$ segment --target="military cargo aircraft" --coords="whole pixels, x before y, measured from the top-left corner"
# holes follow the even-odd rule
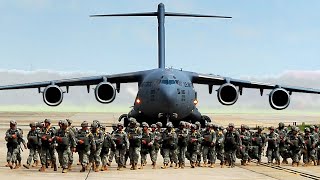
[[[293,92],[320,94],[320,90],[316,89],[288,86],[235,79],[232,78],[186,71],[165,67],[165,34],[164,21],[166,16],[189,17],[232,18],[225,16],[217,16],[196,14],[174,13],[165,11],[164,4],[160,3],[156,12],[120,14],[93,15],[90,17],[127,16],[155,16],[158,20],[158,68],[149,70],[126,73],[69,79],[57,80],[52,80],[41,82],[0,86],[0,90],[37,88],[39,93],[43,93],[43,101],[50,106],[58,106],[63,100],[64,93],[69,93],[69,86],[87,86],[88,94],[90,91],[90,86],[95,86],[94,93],[96,100],[101,103],[106,104],[113,102],[116,97],[116,94],[120,92],[120,84],[127,83],[137,82],[139,87],[137,95],[134,101],[134,105],[130,113],[119,116],[119,121],[124,119],[124,124],[128,125],[128,119],[132,117],[137,119],[138,123],[144,121],[149,123],[154,123],[158,121],[166,122],[170,121],[177,125],[181,120],[192,122],[200,121],[202,125],[211,120],[208,116],[201,115],[196,106],[198,102],[197,93],[193,85],[198,84],[208,85],[210,95],[213,90],[213,86],[220,86],[217,90],[217,96],[218,100],[221,104],[229,106],[234,104],[242,93],[244,88],[260,89],[261,96],[264,89],[271,90],[269,97],[269,102],[271,107],[276,110],[282,110],[288,107],[290,103],[290,97]],[[65,86],[65,90],[61,89]]]

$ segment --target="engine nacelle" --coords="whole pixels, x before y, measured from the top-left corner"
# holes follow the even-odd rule
[[[271,107],[276,110],[282,110],[288,107],[290,103],[290,94],[285,89],[281,88],[277,88],[273,90],[272,90],[270,94],[269,95],[269,102]]]
[[[59,86],[55,85],[50,85],[46,87],[43,92],[43,99],[45,103],[49,106],[57,106],[62,103],[63,97],[63,92],[61,88]]]
[[[234,85],[229,83],[225,83],[218,89],[217,94],[218,99],[221,104],[226,105],[232,105],[237,101],[239,94],[238,90],[237,89]]]
[[[97,101],[105,104],[113,102],[116,96],[116,90],[112,84],[108,82],[102,82],[98,84],[95,89],[95,96]]]

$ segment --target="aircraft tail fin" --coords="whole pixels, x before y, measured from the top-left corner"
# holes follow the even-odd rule
[[[178,13],[169,12],[165,12],[164,4],[160,3],[158,6],[157,12],[153,12],[135,13],[114,14],[108,14],[92,15],[89,17],[99,17],[126,16],[156,16],[158,20],[158,68],[165,68],[165,33],[164,22],[165,16],[185,17],[199,17],[218,18],[231,18],[233,17],[226,16],[206,15],[198,14]]]

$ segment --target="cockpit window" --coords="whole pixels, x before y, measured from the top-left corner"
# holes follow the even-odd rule
[[[170,84],[174,84],[177,82],[174,80],[161,80],[161,84],[172,85]]]

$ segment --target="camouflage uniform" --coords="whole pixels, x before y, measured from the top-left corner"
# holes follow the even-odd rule
[[[163,151],[164,165],[160,168],[165,169],[166,169],[170,160],[171,158],[175,164],[176,162],[176,168],[177,166],[177,155],[176,151],[177,147],[178,138],[176,133],[171,122],[170,122],[166,124],[167,128],[162,134],[162,149]]]
[[[40,154],[41,154],[40,158],[42,166],[42,167],[38,170],[42,172],[45,171],[46,167],[48,167],[49,163],[53,163],[52,164],[54,167],[54,171],[57,171],[56,159],[55,152],[54,141],[53,141],[56,131],[54,127],[51,127],[51,121],[48,119],[46,119],[45,122],[45,127],[42,127],[42,128],[39,133],[40,137],[41,137],[40,142],[41,146],[41,150]]]
[[[239,134],[240,134],[240,138],[242,142],[242,146],[240,146],[238,147],[238,151],[239,157],[237,158],[241,158],[241,165],[247,165],[247,164],[249,157],[249,153],[248,155],[249,148],[251,144],[250,145],[251,139],[251,133],[246,130],[246,126],[245,125],[241,125],[241,128]]]
[[[147,123],[143,122],[142,125],[143,128],[141,142],[141,149],[140,153],[141,157],[141,165],[140,169],[142,169],[146,164],[147,153],[148,154],[150,154],[150,158],[153,150],[154,152],[154,145],[153,147],[154,141],[154,137],[153,133],[149,132],[148,127],[149,129],[149,125]],[[153,167],[154,166],[154,162],[152,162]]]
[[[114,149],[112,148],[109,154],[108,161],[107,165],[110,166],[111,166],[112,161],[113,161],[115,151],[115,147]],[[115,124],[113,124],[112,127],[113,131],[112,129],[111,136],[112,136],[117,129],[117,125]]]
[[[216,147],[216,133],[212,128],[214,127],[210,124],[207,124],[207,127],[205,131],[203,131],[202,138],[203,138],[202,145],[203,149],[202,153],[204,165],[206,168],[207,164],[207,159],[208,157],[211,164],[210,166],[212,169],[215,165],[216,157],[215,145]]]
[[[99,125],[97,122],[93,122],[91,126],[91,132],[93,135],[95,143],[95,146],[92,146],[91,149],[91,153],[89,159],[89,161],[93,164],[93,168],[95,172],[99,172],[100,170],[101,158],[100,156],[102,148],[102,144],[104,140],[104,135],[99,129]]]
[[[317,142],[318,142],[316,146],[316,149],[317,153],[316,151],[317,157],[317,161],[318,159],[317,165],[320,166],[320,134],[318,125],[314,125],[315,127],[315,129],[312,135],[316,138],[314,139],[318,139]]]
[[[308,166],[309,165],[309,161],[312,161],[315,166],[317,165],[316,148],[317,143],[318,143],[314,136],[311,135],[310,130],[309,128],[305,128],[305,133],[303,137],[304,143],[302,151],[303,157],[304,166]]]
[[[111,148],[114,152],[115,148],[115,144],[114,141],[113,141],[110,133],[106,132],[104,132],[104,140],[102,146],[102,148],[100,156],[101,156],[102,164],[101,171],[107,170],[108,156]]]
[[[279,146],[280,138],[279,140],[279,135],[275,132],[274,131],[275,128],[272,126],[269,128],[270,132],[267,136],[266,138],[268,143],[267,152],[268,163],[271,164],[274,158],[276,160],[276,164],[279,165],[280,165],[280,161]]]
[[[287,140],[287,144],[288,144],[289,151],[292,161],[292,166],[294,167],[299,166],[299,162],[301,158],[301,149],[304,143],[303,139],[298,133],[299,129],[298,127],[294,127],[296,128],[292,129],[292,133],[290,133],[290,135]]]
[[[284,127],[284,123],[280,122],[279,125],[279,126],[276,130],[276,132],[279,136],[280,140],[279,147],[279,152],[281,156],[283,159],[282,163],[284,164],[288,164],[287,158],[291,158],[290,157],[288,150],[288,147],[286,143],[285,144],[287,136],[287,132]]]
[[[129,169],[133,170],[137,170],[137,165],[139,158],[141,147],[141,141],[142,133],[140,127],[139,128],[136,124],[136,120],[134,118],[129,124],[130,127],[128,128],[127,133],[129,141],[129,155],[131,168]]]
[[[225,167],[224,166],[224,162],[225,162],[224,158],[225,156],[224,145],[225,137],[223,132],[224,128],[222,126],[220,127],[219,128],[219,129],[216,134],[216,148],[215,146],[216,151],[217,159],[221,160],[220,161],[221,168]]]
[[[72,125],[72,120],[68,119],[65,120],[68,122],[68,129],[73,132],[73,133],[76,138],[77,133],[76,135],[77,132],[77,129],[73,126]],[[73,153],[71,150],[71,153],[69,155],[69,164],[71,164],[72,166],[73,162]]]
[[[118,165],[117,171],[118,170],[122,170],[120,169],[124,166],[125,160],[125,154],[126,152],[129,148],[129,143],[128,138],[126,132],[123,131],[123,125],[119,123],[117,126],[118,129],[114,133],[112,136],[112,138],[115,143],[116,147],[115,152],[115,156],[116,162]]]
[[[39,139],[38,132],[36,128],[36,123],[30,123],[30,128],[32,129],[28,132],[27,137],[28,141],[27,145],[29,150],[29,155],[27,160],[27,164],[24,164],[23,166],[28,169],[29,169],[33,158],[35,164],[38,164],[38,157]]]
[[[239,133],[238,131],[234,130],[234,124],[232,123],[230,123],[228,127],[228,131],[225,134],[225,138],[224,145],[225,149],[226,159],[229,164],[230,167],[235,167],[236,157],[236,155],[237,147],[241,147],[242,145],[242,144]]]
[[[79,157],[79,162],[81,163],[82,167],[83,168],[79,171],[81,172],[85,172],[89,162],[90,151],[91,147],[97,146],[95,144],[95,143],[93,135],[88,128],[89,125],[88,122],[84,121],[81,125],[82,129],[78,130],[76,138],[77,144],[77,150]]]
[[[198,150],[196,166],[201,167],[201,161],[203,149],[203,147],[201,143],[198,143]],[[197,132],[199,133],[202,138],[203,129],[201,128],[201,124],[198,120],[197,122],[195,122]]]
[[[157,168],[156,167],[157,158],[159,151],[159,150],[161,146],[161,142],[162,134],[158,131],[157,130],[157,126],[154,124],[151,125],[151,130],[152,136],[154,140],[153,147],[152,146],[153,151],[152,149],[150,156],[153,166],[153,169]]]
[[[10,129],[7,130],[5,134],[5,139],[7,143],[7,150],[8,148],[7,155],[7,159],[8,165],[11,169],[13,168],[17,169],[18,168],[22,165],[19,163],[18,164],[20,151],[20,146],[21,142],[23,143],[25,148],[26,148],[26,145],[24,140],[23,139],[23,132],[15,126],[17,126],[17,125],[16,121],[10,121]],[[15,167],[13,167],[14,162],[16,164]],[[21,160],[20,158],[20,162],[21,162]],[[21,157],[21,154],[20,156]]]
[[[187,147],[188,131],[189,130],[185,129],[185,124],[184,122],[180,122],[179,128],[176,132],[178,137],[177,151],[179,163],[179,166],[182,168],[186,167],[185,166],[185,162]]]
[[[261,156],[264,149],[265,143],[266,142],[266,138],[264,134],[262,134],[263,127],[259,126],[258,127],[258,131],[254,133],[253,133],[251,141],[251,145],[249,153],[249,155],[252,159],[256,159],[258,160],[257,164],[260,164],[261,162]]]
[[[197,157],[199,153],[199,145],[197,144],[201,143],[202,138],[200,133],[196,131],[196,126],[194,125],[191,126],[191,131],[188,136],[188,150],[190,154],[190,158],[191,168],[195,168],[196,166],[197,161],[198,161]]]

